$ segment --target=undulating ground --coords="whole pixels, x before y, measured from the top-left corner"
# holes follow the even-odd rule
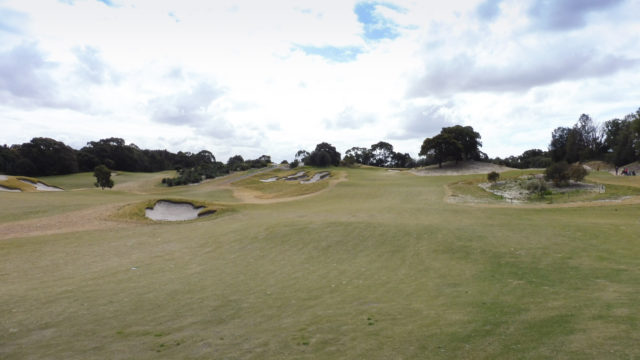
[[[276,190],[254,180],[269,177],[269,171],[249,178],[240,173],[194,186],[164,188],[159,180],[171,173],[117,175],[114,190],[93,189],[93,178],[87,174],[42,179],[66,192],[0,193],[0,358],[5,359],[473,359],[640,359],[640,204],[609,201],[592,206],[563,207],[555,204],[473,206],[445,201],[448,185],[468,178],[459,176],[423,176],[380,169],[331,169],[332,178],[313,188],[314,196],[297,184],[279,184]],[[169,198],[191,199],[227,209],[211,216],[181,223],[153,223],[123,211],[133,204]],[[623,178],[597,173],[589,178],[619,186],[640,187],[640,178]]]

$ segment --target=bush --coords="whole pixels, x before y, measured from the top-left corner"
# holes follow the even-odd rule
[[[547,168],[545,173],[545,177],[548,181],[552,181],[556,186],[561,187],[568,186],[570,177],[569,174],[569,164],[565,161],[561,161],[563,162],[558,162],[553,164]]]
[[[588,173],[586,169],[581,165],[577,164],[573,164],[569,166],[568,170],[568,174],[569,178],[575,181],[580,181],[584,179]]]
[[[492,182],[496,182],[499,179],[500,175],[500,174],[494,171],[493,171],[489,173],[488,172],[487,177],[488,181]]]
[[[297,168],[299,166],[299,162],[297,159],[293,161],[289,164],[289,168],[292,169]]]
[[[531,193],[536,194],[541,197],[543,197],[546,193],[548,191],[547,186],[545,181],[541,179],[531,179],[525,184],[525,188]]]

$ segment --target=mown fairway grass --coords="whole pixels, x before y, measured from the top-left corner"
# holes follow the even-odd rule
[[[48,236],[0,240],[0,358],[113,359],[183,358],[188,359],[514,359],[523,358],[630,359],[640,357],[640,209],[638,205],[565,208],[471,207],[443,202],[446,184],[461,180],[457,177],[421,177],[375,169],[344,169],[349,180],[313,197],[275,204],[238,204],[226,215],[177,224],[146,224]],[[0,192],[0,219],[5,222],[24,214],[29,217],[46,216],[51,213],[30,214],[36,207],[90,207],[89,202],[138,202],[156,198],[166,190],[196,201],[199,190],[211,198],[230,197],[228,189],[217,190],[212,182],[179,190],[154,187],[144,193],[145,175],[128,190],[17,194]],[[28,205],[17,206],[17,216],[6,215],[25,194]]]

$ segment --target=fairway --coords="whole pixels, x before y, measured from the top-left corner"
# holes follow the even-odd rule
[[[270,171],[247,177],[239,173],[191,186],[163,187],[159,181],[170,173],[122,173],[112,178],[117,185],[110,190],[95,189],[90,173],[42,178],[47,184],[64,188],[65,192],[0,192],[0,359],[563,359],[640,359],[640,209],[636,195],[628,202],[604,201],[595,206],[509,205],[474,206],[446,201],[450,186],[479,176],[417,176],[406,171],[364,168],[330,168],[331,178],[310,185],[260,183],[271,175]],[[153,222],[127,210],[162,199],[188,200],[224,211],[189,222]],[[618,186],[639,187],[638,177],[612,177],[595,174],[591,180]]]

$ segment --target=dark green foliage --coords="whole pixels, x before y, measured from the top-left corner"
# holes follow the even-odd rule
[[[291,169],[296,168],[299,166],[299,162],[297,159],[293,161],[289,164],[289,166]]]
[[[391,166],[392,164],[393,157],[395,153],[392,145],[386,142],[381,141],[371,146],[370,152],[371,156],[370,165],[381,167]]]
[[[500,174],[494,171],[493,171],[487,174],[487,180],[491,182],[495,182],[499,179],[500,175]]]
[[[104,190],[105,187],[111,188],[115,185],[111,177],[111,170],[104,165],[97,165],[94,170],[94,177],[96,177],[96,182],[93,186],[100,187]]]
[[[566,161],[557,162],[552,164],[551,166],[547,168],[545,173],[545,177],[548,181],[552,181],[557,186],[561,187],[568,186],[570,177],[568,172],[569,166]]]
[[[449,160],[455,160],[456,162],[462,159],[463,148],[459,141],[453,138],[452,134],[442,133],[432,138],[426,138],[423,143],[419,155],[430,158],[441,167],[443,162]]]
[[[550,153],[539,149],[532,149],[525,151],[519,156],[510,156],[504,159],[497,158],[492,160],[492,162],[497,164],[504,165],[509,167],[522,169],[533,168],[546,168],[550,166],[552,162]]]
[[[309,165],[322,167],[331,166],[339,166],[341,157],[341,154],[337,151],[335,147],[325,142],[324,142],[317,145],[314,151],[308,156],[308,160],[304,163]]]
[[[295,160],[297,160],[299,162],[305,163],[308,161],[310,154],[308,151],[304,150],[298,150],[295,155]]]
[[[28,143],[24,143],[16,147],[19,155],[22,159],[16,165],[16,173],[30,176],[57,175],[73,173],[78,172],[78,163],[75,150],[61,142],[48,138],[34,138]]]
[[[577,181],[581,181],[585,178],[588,173],[587,171],[582,165],[578,164],[573,164],[569,166],[568,171],[568,175],[571,180]]]
[[[442,128],[441,133],[431,138],[426,138],[423,143],[419,155],[424,156],[441,166],[443,161],[452,160],[458,161],[461,160],[479,160],[486,157],[479,149],[483,144],[479,141],[481,137],[479,133],[475,132],[471,126],[464,126],[457,125],[455,126]]]

